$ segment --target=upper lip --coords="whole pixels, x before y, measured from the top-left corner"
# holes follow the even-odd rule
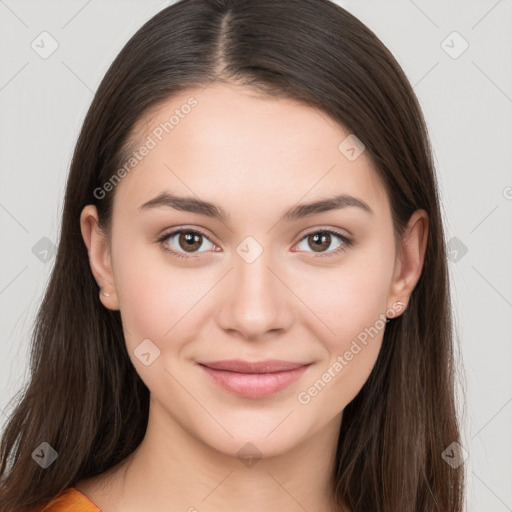
[[[292,362],[280,360],[266,360],[253,362],[241,360],[232,360],[210,361],[198,363],[213,369],[223,370],[241,373],[273,373],[290,370],[307,365],[310,363]]]

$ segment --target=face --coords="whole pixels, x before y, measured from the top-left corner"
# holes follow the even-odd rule
[[[109,247],[101,245],[96,232],[83,236],[98,249],[89,255],[96,279],[111,296],[101,298],[105,306],[121,312],[127,347],[134,367],[151,392],[152,412],[171,419],[196,438],[226,454],[234,455],[247,441],[269,456],[285,452],[334,422],[339,422],[344,408],[361,389],[376,362],[388,317],[399,316],[419,275],[422,261],[399,259],[395,245],[389,199],[365,150],[356,158],[346,150],[348,132],[322,112],[296,101],[263,97],[246,88],[214,83],[204,90],[192,89],[171,99],[138,124],[133,135],[141,158],[114,188],[113,228]],[[225,360],[261,361],[276,360],[303,365],[298,369],[257,375],[207,369],[201,364]],[[298,207],[342,195],[356,198],[317,208]],[[89,205],[82,215],[82,229],[86,234],[87,215],[95,212]],[[163,193],[191,201],[163,199]],[[405,248],[404,255],[419,253]]]

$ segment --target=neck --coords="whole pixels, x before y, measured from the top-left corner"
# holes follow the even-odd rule
[[[144,439],[121,472],[116,500],[119,510],[135,510],[134,504],[140,505],[141,509],[155,511],[182,510],[190,512],[211,512],[242,509],[247,512],[270,512],[286,510],[292,512],[337,512],[338,508],[332,504],[334,487],[332,477],[341,418],[341,414],[300,444],[289,451],[268,457],[252,445],[240,443],[243,448],[234,455],[221,452],[196,437],[168,415],[157,401],[152,398],[147,429]]]

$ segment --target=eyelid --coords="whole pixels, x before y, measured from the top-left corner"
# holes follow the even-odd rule
[[[308,228],[298,237],[299,242],[309,235],[314,234],[320,232],[324,232],[333,233],[339,236],[348,240],[351,240],[351,234],[347,230],[342,228],[332,227],[324,225],[325,226],[319,225],[321,226],[315,226],[312,228]]]

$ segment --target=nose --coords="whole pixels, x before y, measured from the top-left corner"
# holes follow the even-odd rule
[[[248,263],[242,258],[235,254],[234,267],[227,277],[224,289],[219,299],[221,303],[218,309],[218,323],[222,329],[251,341],[261,340],[267,337],[269,333],[283,332],[289,329],[294,319],[293,300],[297,300],[286,284],[286,277],[271,261],[270,251],[264,251],[255,261]]]

